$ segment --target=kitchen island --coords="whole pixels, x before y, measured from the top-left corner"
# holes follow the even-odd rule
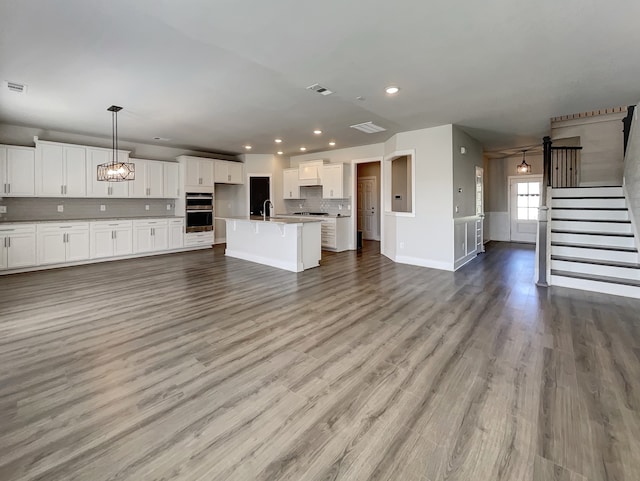
[[[224,217],[226,224],[226,246],[225,255],[282,269],[297,272],[319,266],[321,255],[321,219],[269,218],[265,220],[261,217]]]

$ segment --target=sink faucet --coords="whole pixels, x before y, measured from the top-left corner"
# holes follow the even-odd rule
[[[271,210],[270,211],[270,216],[268,217],[272,217],[273,215],[273,211],[274,207],[272,203],[269,199],[268,199],[264,201],[263,206],[263,220],[266,221],[267,217],[267,213],[266,209],[267,205],[269,205]]]

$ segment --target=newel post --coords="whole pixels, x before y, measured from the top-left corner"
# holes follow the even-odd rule
[[[547,135],[543,140],[543,179],[542,183],[540,205],[538,217],[538,222],[537,243],[536,248],[538,259],[538,276],[537,285],[543,287],[548,287],[547,270],[547,260],[548,256],[547,247],[547,232],[549,207],[547,205],[547,189],[551,184],[551,138]]]

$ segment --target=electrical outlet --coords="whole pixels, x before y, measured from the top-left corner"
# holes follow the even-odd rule
[[[6,214],[7,212],[7,207],[5,206],[0,206],[0,214]]]
[[[100,205],[100,211],[102,212],[106,211],[106,205]]]
[[[459,213],[459,206],[455,206],[455,212],[458,213]]]
[[[167,204],[166,206],[166,210],[169,211],[171,210],[171,204]]]
[[[146,204],[148,205],[145,205],[145,210],[148,211],[150,210],[150,205]]]
[[[402,249],[406,248],[405,247],[405,243],[404,242],[400,242],[399,244],[399,248]]]
[[[64,211],[64,206],[62,205],[57,205],[57,212],[61,213],[62,212]]]
[[[351,210],[351,206],[350,203],[347,207],[347,210]]]
[[[343,209],[343,205],[341,203],[338,207],[339,210],[342,210]]]
[[[299,205],[299,208],[303,208],[303,204],[301,203],[297,205]]]

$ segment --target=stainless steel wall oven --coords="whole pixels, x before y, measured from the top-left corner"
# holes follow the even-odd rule
[[[214,209],[213,194],[209,193],[186,193],[186,233],[198,232],[213,231],[214,219]]]

